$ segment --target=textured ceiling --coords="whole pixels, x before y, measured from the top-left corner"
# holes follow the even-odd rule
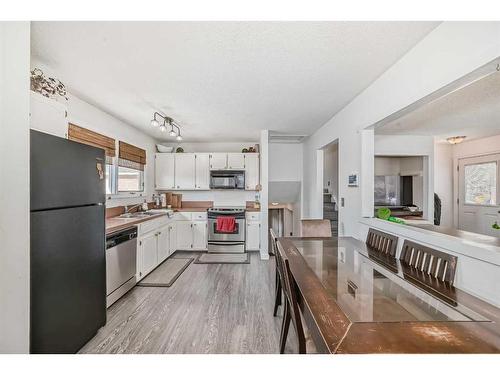
[[[391,122],[376,130],[376,134],[398,134],[421,135],[435,135],[441,140],[451,136],[464,135],[470,140],[500,134],[500,72],[497,72],[421,107],[398,119]]]
[[[435,22],[32,22],[32,56],[55,72],[74,94],[159,139],[169,139],[156,129],[151,129],[149,124],[153,111],[157,110],[175,119],[182,125],[185,141],[246,141],[258,139],[260,129],[264,129],[299,134],[311,134],[321,126],[439,24]]]

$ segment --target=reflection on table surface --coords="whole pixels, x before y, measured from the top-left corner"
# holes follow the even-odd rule
[[[484,317],[465,306],[458,303],[451,303],[428,292],[405,279],[398,261],[386,265],[382,262],[371,259],[363,243],[350,237],[342,237],[329,239],[290,239],[301,254],[308,265],[318,277],[325,288],[352,322],[390,322],[413,321],[488,321]]]

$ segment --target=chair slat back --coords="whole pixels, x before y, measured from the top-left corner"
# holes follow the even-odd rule
[[[277,241],[277,237],[273,229],[271,228],[270,228],[271,244],[271,250],[272,254],[276,254],[277,253],[276,248]]]
[[[393,235],[370,228],[367,235],[366,244],[370,250],[374,250],[382,254],[392,257],[396,258],[396,252],[398,240],[398,237]]]
[[[423,273],[426,276],[448,283],[449,285],[453,285],[454,281],[457,264],[457,257],[447,253],[439,251],[405,239],[400,257],[400,262],[404,265]]]
[[[332,237],[331,224],[330,220],[322,219],[306,219],[301,221],[301,237]]]
[[[281,243],[277,242],[277,254],[280,254],[277,257],[280,263],[280,267],[283,273],[283,290],[285,297],[288,301],[289,305],[291,309],[291,317],[296,329],[297,334],[301,336],[299,339],[305,342],[304,332],[301,319],[297,296],[296,284],[290,269],[289,260],[285,253]]]

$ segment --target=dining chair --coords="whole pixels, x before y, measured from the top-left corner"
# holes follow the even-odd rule
[[[291,272],[288,259],[280,242],[277,242],[277,255],[278,266],[283,277],[284,307],[280,338],[280,354],[284,353],[290,322],[292,322],[295,329],[298,342],[298,348],[299,354],[306,354],[306,340],[297,298],[296,285]]]
[[[322,219],[305,219],[301,221],[301,237],[332,237],[331,224],[330,220]]]
[[[282,302],[282,290],[283,278],[280,271],[278,264],[279,254],[277,250],[277,238],[275,232],[271,227],[270,231],[271,241],[272,250],[275,256],[275,301],[273,313],[273,317],[277,315],[278,308]]]
[[[407,267],[416,272],[420,280],[428,284],[432,284],[434,279],[447,284],[453,286],[457,264],[458,257],[405,239],[400,256],[400,262],[403,267]]]
[[[372,228],[370,228],[368,232],[366,240],[366,244],[369,250],[373,250],[384,255],[396,258],[396,253],[398,241],[398,237]]]

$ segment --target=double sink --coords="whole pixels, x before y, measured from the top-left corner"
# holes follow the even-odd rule
[[[153,216],[155,216],[162,213],[166,213],[170,218],[171,215],[169,214],[173,211],[167,210],[149,210],[147,211],[143,211],[131,213],[125,213],[118,216],[117,217],[117,218],[128,219],[136,219],[147,218]]]

